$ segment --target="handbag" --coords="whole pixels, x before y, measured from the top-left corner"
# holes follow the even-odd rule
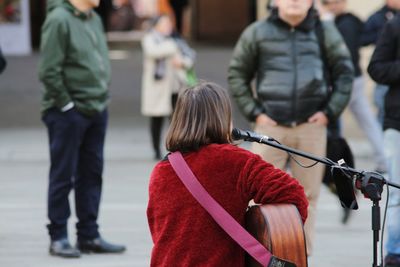
[[[342,158],[350,168],[354,168],[354,157],[350,147],[347,142],[345,138],[338,136],[328,136],[327,143],[327,149],[326,156],[330,159],[336,162]],[[332,172],[329,168],[325,168],[325,172],[323,178],[323,183],[329,188],[332,193],[337,194],[336,187]]]
[[[222,229],[250,255],[263,266],[274,267],[282,266],[291,267],[297,267],[293,263],[285,261],[274,256],[237,222],[216,200],[212,198],[206,190],[200,183],[187,164],[180,152],[175,152],[168,155],[168,158],[174,171],[188,190],[199,203],[211,216]]]

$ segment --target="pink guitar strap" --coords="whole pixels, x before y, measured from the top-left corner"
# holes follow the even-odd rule
[[[276,258],[258,241],[250,234],[214,199],[210,195],[200,183],[187,164],[180,152],[175,152],[168,155],[169,160],[174,170],[185,186],[193,196],[207,211],[224,231],[255,259],[263,266],[270,266],[271,260]]]

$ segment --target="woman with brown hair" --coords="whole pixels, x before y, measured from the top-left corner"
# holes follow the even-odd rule
[[[203,82],[193,87],[185,89],[179,94],[176,109],[173,115],[166,142],[168,150],[172,152],[178,151],[182,153],[185,160],[197,178],[207,191],[236,221],[243,225],[246,211],[249,201],[253,199],[257,203],[292,203],[297,207],[304,223],[307,216],[307,201],[302,186],[293,178],[284,172],[265,162],[257,155],[231,144],[231,105],[227,91],[214,83]],[[151,260],[151,266],[244,266],[244,250],[224,232],[201,205],[196,201],[177,176],[167,158],[156,165],[151,175],[149,190],[149,201],[147,211],[148,222],[154,244]]]

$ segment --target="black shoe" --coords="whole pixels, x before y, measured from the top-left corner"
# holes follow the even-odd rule
[[[90,252],[97,253],[121,253],[125,251],[126,247],[122,245],[117,245],[106,242],[105,240],[100,237],[90,240],[78,240],[77,244],[77,248],[83,253],[92,253]]]
[[[343,210],[342,218],[341,222],[342,220],[342,224],[347,224],[352,213],[352,209],[345,208],[341,209]]]
[[[400,255],[396,254],[387,254],[384,261],[385,262],[384,266],[387,267],[400,267]]]
[[[56,241],[51,241],[49,251],[50,254],[54,256],[58,256],[66,258],[79,258],[80,256],[80,251],[77,249],[71,246],[67,238],[63,238],[65,239],[54,240]]]

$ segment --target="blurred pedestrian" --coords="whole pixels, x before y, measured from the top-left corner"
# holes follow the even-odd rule
[[[176,25],[175,26],[177,31],[181,34],[182,34],[184,23],[183,18],[184,11],[185,9],[188,5],[188,0],[169,0],[171,8],[172,8],[174,14],[175,20]]]
[[[62,4],[50,11],[42,28],[41,57],[39,68],[39,76],[44,86],[42,102],[42,119],[48,129],[51,162],[48,192],[48,217],[51,222],[47,225],[51,241],[49,251],[51,255],[66,257],[80,257],[80,252],[109,253],[124,252],[125,246],[107,243],[100,235],[97,222],[102,189],[103,151],[108,117],[107,108],[109,95],[108,90],[110,79],[110,66],[107,46],[100,18],[92,9],[99,4],[99,0],[65,0]],[[70,245],[67,232],[67,221],[70,215],[69,194],[73,188],[75,193],[75,205],[78,221],[76,225],[77,229],[77,244],[76,248]]]
[[[95,8],[95,10],[99,15],[102,21],[104,30],[107,31],[109,26],[109,17],[113,7],[113,1],[111,0],[100,0],[100,2],[99,6]]]
[[[176,21],[174,13],[174,11],[171,5],[170,0],[156,0],[157,4],[158,13],[159,15],[164,14],[168,15],[172,23],[174,30],[175,30]]]
[[[143,115],[150,117],[150,128],[155,159],[161,159],[161,149],[160,144],[162,129],[164,118],[171,115],[177,98],[178,91],[182,86],[180,77],[185,77],[186,70],[191,69],[194,58],[187,54],[191,52],[184,52],[184,47],[189,48],[186,44],[183,39],[178,40],[173,38],[173,24],[168,14],[163,14],[153,19],[151,29],[147,32],[142,41],[142,45],[144,56],[142,86],[142,94],[141,111]]]
[[[391,20],[395,15],[398,9],[397,6],[397,0],[385,0],[385,5],[377,11],[370,16],[365,23],[363,33],[361,37],[361,46],[375,45],[382,30],[387,21]],[[376,84],[374,92],[374,103],[377,108],[378,112],[377,116],[379,124],[383,125],[384,117],[384,99],[388,89],[387,85]]]
[[[0,50],[0,74],[4,71],[7,65],[7,62],[2,52],[1,47]]]
[[[113,2],[114,4],[113,8],[110,13],[109,15],[108,30],[111,31],[129,31],[133,30],[135,24],[136,16],[135,12],[133,8],[132,3],[130,0],[115,0]]]
[[[387,169],[383,146],[383,133],[375,115],[373,113],[369,105],[368,100],[365,94],[365,89],[366,83],[360,67],[360,56],[359,52],[361,36],[363,31],[363,22],[355,15],[347,11],[347,0],[323,0],[322,2],[328,11],[332,13],[334,17],[334,21],[346,44],[350,52],[355,72],[355,77],[349,105],[350,110],[361,128],[366,135],[373,149],[376,165],[375,170],[382,173],[385,173]]]
[[[384,128],[384,143],[385,151],[388,161],[388,168],[389,180],[400,185],[400,89],[400,66],[399,62],[400,54],[400,15],[396,15],[394,19],[388,22],[384,27],[373,54],[368,68],[368,72],[375,81],[381,84],[388,85],[389,89],[385,98],[385,114],[383,126]],[[387,225],[388,231],[386,245],[385,267],[400,267],[400,192],[398,189],[390,190],[388,211],[387,218]],[[397,7],[400,8],[400,1],[397,1]]]
[[[336,120],[349,101],[353,77],[353,69],[349,53],[339,33],[333,23],[318,21],[312,0],[276,0],[269,19],[256,22],[245,29],[236,45],[229,68],[228,79],[232,93],[241,111],[251,122],[255,122],[255,132],[273,137],[285,145],[319,156],[325,156],[326,148],[326,126],[330,120]],[[280,169],[284,169],[289,161],[291,172],[303,185],[310,204],[305,229],[308,255],[312,254],[316,209],[324,168],[321,164],[309,169],[298,165],[295,161],[290,159],[286,152],[260,144],[254,144],[251,150]],[[331,94],[324,73],[324,62],[321,54],[325,54],[327,69],[333,86]],[[324,42],[320,43],[317,31],[323,31]],[[251,87],[251,81],[256,77],[255,93]],[[310,160],[300,159],[303,164],[311,164]]]
[[[302,186],[294,179],[287,174],[261,159],[261,157],[231,144],[232,117],[229,96],[226,90],[215,84],[207,82],[203,82],[193,87],[185,89],[180,93],[167,137],[167,149],[171,152],[181,152],[195,175],[208,192],[231,216],[243,226],[249,201],[253,199],[257,203],[290,203],[296,205],[303,221],[307,218],[307,201]],[[147,217],[154,245],[152,251],[150,266],[245,266],[245,252],[212,218],[196,200],[178,178],[169,161],[165,159],[157,164],[151,174],[149,189],[149,200],[147,210]]]

